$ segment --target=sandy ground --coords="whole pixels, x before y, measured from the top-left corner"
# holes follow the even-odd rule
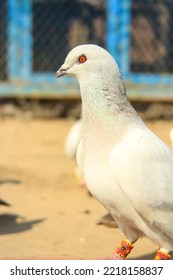
[[[76,179],[74,175],[74,162],[64,156],[64,140],[70,127],[74,121],[61,119],[52,121],[34,120],[30,121],[18,120],[0,120],[0,197],[9,202],[11,207],[0,206],[0,258],[31,255],[32,256],[42,255],[59,256],[65,255],[71,258],[75,256],[88,259],[93,259],[102,256],[111,254],[121,240],[122,236],[118,229],[110,228],[96,224],[96,220],[102,215],[106,213],[105,209],[92,197],[88,195],[86,189],[79,187]],[[129,258],[150,258],[157,246],[146,238],[143,238],[136,243],[135,247]],[[156,121],[154,122],[147,122],[148,126],[165,141],[169,144],[168,134],[171,127],[173,127],[173,121]]]

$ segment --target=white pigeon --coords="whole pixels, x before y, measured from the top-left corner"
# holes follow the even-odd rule
[[[172,127],[169,133],[169,136],[171,148],[173,148],[173,129]]]
[[[114,218],[125,238],[117,248],[112,256],[106,257],[103,259],[124,259],[128,254],[137,240],[144,235],[158,245],[159,249],[156,253],[155,259],[170,259],[169,251],[173,251],[173,151],[153,133],[148,129],[128,100],[125,89],[118,66],[111,55],[104,49],[96,45],[87,44],[78,46],[71,50],[67,56],[64,63],[55,75],[59,77],[66,75],[77,78],[79,83],[82,101],[83,138],[78,147],[77,158],[78,166],[83,175],[90,192],[104,205]]]
[[[65,140],[65,146],[64,144],[65,152],[66,156],[71,159],[76,159],[77,150],[80,140],[81,142],[82,136],[83,127],[82,123],[82,119],[80,117],[80,119],[76,121],[69,131]],[[75,173],[80,186],[86,186],[82,175],[77,167],[75,167]]]
[[[83,128],[82,123],[82,119],[80,119],[76,121],[69,131],[66,138],[65,143],[65,152],[66,156],[70,158],[71,159],[75,159],[76,157],[77,149],[78,145],[82,138],[82,132]]]

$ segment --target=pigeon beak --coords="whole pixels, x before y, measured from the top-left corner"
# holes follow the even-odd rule
[[[67,74],[67,70],[71,67],[65,67],[64,63],[56,73],[56,77],[58,78],[63,76]]]
[[[63,76],[67,73],[66,72],[65,70],[60,68],[56,73],[56,78],[58,78]]]

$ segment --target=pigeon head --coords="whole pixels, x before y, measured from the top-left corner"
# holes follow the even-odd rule
[[[126,92],[122,79],[118,66],[113,57],[104,49],[96,45],[92,44],[86,44],[84,45],[80,45],[71,50],[68,54],[64,62],[64,63],[56,73],[56,77],[58,78],[62,76],[69,76],[77,78],[80,86],[80,91],[82,100],[83,108],[83,113],[85,110],[90,110],[90,114],[94,116],[97,113],[98,116],[106,115],[111,114],[116,111],[124,111],[124,108],[128,106],[127,103],[128,103],[127,99]],[[97,106],[97,111],[95,109]]]
[[[86,44],[84,45],[80,45],[72,49],[67,56],[64,63],[56,73],[56,77],[58,78],[65,75],[75,77],[79,79],[87,75],[95,73],[99,73],[108,71],[110,67],[114,66],[118,67],[115,62],[111,55],[104,49],[96,45],[92,44]]]

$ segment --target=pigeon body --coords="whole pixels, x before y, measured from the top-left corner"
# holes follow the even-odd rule
[[[145,235],[167,252],[173,250],[173,151],[154,134],[148,129],[128,100],[125,89],[118,66],[111,55],[105,50],[95,45],[82,45],[73,49],[67,56],[63,65],[57,72],[57,77],[65,75],[76,77],[79,82],[82,101],[83,138],[78,147],[77,158],[78,166],[83,175],[90,192],[105,206],[114,218],[120,229],[124,234],[129,242],[134,243],[140,236]]]

